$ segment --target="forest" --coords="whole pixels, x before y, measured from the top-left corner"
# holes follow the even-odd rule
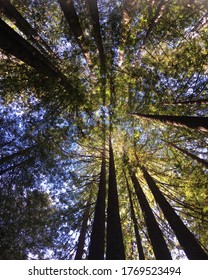
[[[175,260],[208,260],[208,24],[208,0],[0,0],[0,217],[0,260]]]

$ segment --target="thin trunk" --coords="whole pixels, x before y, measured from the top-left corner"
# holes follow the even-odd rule
[[[178,101],[170,103],[166,103],[163,105],[179,105],[194,104],[208,104],[208,99],[197,99],[199,100],[194,100]]]
[[[111,138],[109,141],[109,182],[108,197],[107,220],[107,244],[106,259],[111,260],[124,260],[125,258],[125,250],[124,246],[123,239],[121,224],[119,210],[118,193],[117,188],[116,175],[115,168],[113,151],[111,142]]]
[[[104,149],[102,157],[101,172],[99,186],[98,194],[95,209],[95,213],[90,240],[89,251],[88,259],[91,260],[102,260],[104,259],[105,237],[105,209],[106,187],[106,166],[105,151]]]
[[[208,117],[204,117],[186,116],[172,116],[160,115],[156,115],[140,114],[136,113],[131,115],[135,116],[137,118],[141,118],[150,119],[162,122],[163,123],[171,125],[178,127],[183,127],[195,129],[201,132],[208,132]]]
[[[71,29],[78,44],[81,49],[88,64],[89,65],[91,65],[91,63],[89,51],[88,49],[86,40],[80,24],[79,19],[74,6],[73,1],[74,0],[65,1],[67,0],[58,0],[59,3],[67,21]]]
[[[137,221],[135,212],[133,203],[132,196],[130,188],[127,177],[125,171],[124,174],[126,182],[128,192],[129,200],[130,204],[131,218],[133,222],[135,235],[136,239],[137,247],[140,261],[141,260],[145,260],[145,257],[142,245],[142,241],[140,236],[139,229]]]
[[[48,59],[29,43],[17,33],[2,20],[0,18],[0,26],[1,30],[0,35],[0,48],[7,53],[12,55],[26,63],[28,65],[34,68],[39,72],[51,77],[55,78],[57,80],[67,88],[73,92],[74,90],[72,86],[67,77],[63,75],[60,71],[53,66]]]
[[[179,242],[183,248],[188,258],[194,260],[204,260],[208,259],[208,256],[201,247],[197,241],[195,237],[184,224],[178,215],[177,215],[172,207],[161,192],[153,179],[144,167],[141,167],[142,170],[149,187],[153,194],[157,202],[158,203],[171,227],[175,233],[177,238]]]
[[[131,175],[132,182],[134,186],[137,197],[143,213],[148,232],[156,259],[163,260],[168,260],[172,259],[168,248],[163,236],[163,234],[157,222],[149,204],[145,195],[138,181],[134,172],[132,172]]]
[[[195,25],[190,31],[188,34],[189,35],[191,33],[195,32],[200,33],[201,29],[202,30],[207,26],[208,22],[208,12],[206,12],[199,20]]]
[[[169,145],[180,151],[184,154],[190,157],[194,160],[195,160],[207,168],[208,168],[208,162],[205,160],[201,158],[200,158],[197,156],[191,153],[184,149],[179,147],[172,143],[168,142],[167,141],[168,145]]]
[[[77,249],[75,257],[75,260],[81,260],[83,256],[85,240],[87,231],[87,225],[89,218],[90,211],[91,207],[92,193],[92,187],[90,193],[86,206],[86,207],[83,218],[82,222],[82,226],[81,228],[79,237],[78,242]]]

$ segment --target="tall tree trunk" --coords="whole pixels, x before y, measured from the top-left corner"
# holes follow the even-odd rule
[[[144,193],[136,177],[135,173],[130,171],[132,182],[134,186],[137,197],[143,213],[148,232],[156,259],[163,260],[168,260],[172,259],[168,248],[163,236],[163,234],[155,218],[150,206]]]
[[[74,6],[73,1],[74,0],[65,1],[67,0],[58,0],[59,3],[61,7],[72,31],[76,39],[78,39],[78,40],[80,44],[83,39],[84,41],[84,35],[80,24],[79,19]]]
[[[93,26],[94,36],[99,53],[100,63],[100,71],[101,77],[105,75],[106,75],[106,59],[103,44],[101,34],[99,18],[98,6],[97,5],[97,0],[86,0],[86,1],[88,5],[92,23]]]
[[[28,65],[34,68],[39,72],[56,79],[68,89],[74,92],[74,90],[71,84],[65,75],[64,75],[57,69],[52,65],[48,59],[29,43],[17,33],[2,20],[0,18],[0,26],[1,30],[0,35],[0,48],[6,52],[12,55],[26,63]]]
[[[27,37],[30,40],[45,54],[46,54],[45,50],[46,50],[50,53],[52,53],[52,51],[51,49],[46,43],[39,35],[36,31],[18,11],[12,4],[9,0],[0,0],[0,10],[4,13],[6,17],[14,23]],[[41,45],[39,44],[40,42],[41,44]]]
[[[157,121],[157,120],[166,124],[172,125],[178,127],[183,127],[195,129],[201,132],[208,132],[208,117],[204,117],[186,116],[172,116],[160,115],[156,115],[140,114],[136,113],[131,115],[135,116],[137,118],[143,118],[155,120]]]
[[[95,211],[95,215],[93,225],[89,249],[89,254],[88,259],[100,260],[104,260],[105,246],[105,210],[106,188],[106,147],[105,149],[106,141],[106,113],[104,108],[103,108],[101,110],[102,125],[103,143],[102,165],[101,170],[101,174],[99,188]],[[97,0],[86,0],[87,4],[88,4],[92,22],[94,31],[94,35],[96,43],[98,48],[100,60],[100,92],[102,100],[102,105],[105,106],[106,102],[106,72],[105,55],[103,46],[102,41],[100,29],[99,16],[97,4]]]
[[[145,257],[142,245],[142,243],[140,235],[137,221],[135,212],[133,203],[132,196],[130,188],[127,177],[125,172],[124,170],[125,181],[126,179],[126,184],[128,192],[130,205],[131,216],[132,222],[133,220],[134,230],[136,239],[137,247],[140,261],[141,260],[145,260]]]
[[[88,259],[91,260],[102,260],[104,259],[105,239],[105,209],[106,187],[106,165],[105,152],[105,148],[102,155],[102,157],[101,172],[99,186],[98,194],[95,209],[95,213],[90,240],[89,251]]]
[[[208,259],[208,256],[201,247],[194,236],[184,224],[178,215],[177,215],[172,207],[161,192],[153,179],[147,171],[143,165],[141,168],[143,172],[145,178],[147,182],[149,187],[153,194],[157,202],[158,203],[171,227],[175,233],[177,238],[179,242],[183,248],[188,258],[194,260],[204,260]]]
[[[85,211],[83,217],[82,224],[78,241],[76,254],[75,256],[75,260],[80,260],[82,259],[84,247],[85,241],[87,230],[87,225],[89,218],[90,211],[91,207],[92,193],[92,188],[91,188],[89,197],[87,202]]]
[[[89,66],[90,65],[91,65],[90,55],[89,52],[84,34],[81,27],[78,16],[75,9],[73,2],[73,0],[68,1],[64,0],[58,0],[59,3],[63,12],[70,27],[78,44],[81,49],[84,56]]]
[[[179,147],[172,143],[168,142],[167,141],[168,145],[169,145],[173,147],[181,152],[186,155],[190,157],[194,160],[195,160],[207,168],[208,168],[208,162],[205,160],[191,153],[184,149]]]
[[[117,188],[116,175],[115,168],[113,151],[111,142],[111,138],[109,141],[109,182],[108,197],[107,220],[107,244],[106,259],[111,260],[124,260],[125,258],[125,253],[121,224],[119,210],[118,193]]]

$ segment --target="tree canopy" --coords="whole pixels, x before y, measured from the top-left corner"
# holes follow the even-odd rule
[[[204,0],[66,0],[0,0],[0,198],[0,259],[204,259],[208,259],[208,133],[208,2]]]

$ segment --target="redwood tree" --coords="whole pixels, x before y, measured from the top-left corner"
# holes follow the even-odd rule
[[[204,117],[186,116],[176,116],[160,115],[156,115],[142,114],[136,113],[132,115],[136,117],[137,118],[144,118],[150,120],[154,120],[162,122],[162,123],[172,125],[178,127],[182,127],[195,129],[201,132],[208,132],[208,117]]]
[[[208,259],[208,256],[201,247],[197,241],[195,237],[185,225],[169,203],[164,196],[157,186],[155,182],[144,166],[141,167],[145,178],[156,200],[163,212],[171,227],[175,233],[188,258],[194,260],[203,260]]]
[[[85,207],[87,208],[85,209],[82,221],[82,224],[78,241],[76,253],[75,258],[75,260],[81,260],[83,256],[84,250],[85,240],[88,227],[88,222],[91,208],[92,196],[93,192],[92,191],[92,187],[90,193],[90,194],[87,202]]]
[[[135,235],[139,258],[140,260],[144,260],[145,259],[144,250],[143,252],[142,240],[139,231],[138,221],[137,220],[135,211],[133,202],[132,195],[128,181],[125,171],[124,170],[125,181],[126,179],[126,184],[128,192],[129,200],[130,204],[130,208],[131,218],[133,222]]]
[[[103,151],[100,178],[99,186],[96,204],[95,208],[95,212],[92,229],[90,240],[89,251],[88,259],[91,260],[100,260],[104,259],[105,247],[105,210],[106,188],[106,166],[105,151]]]
[[[108,197],[107,220],[107,240],[106,259],[111,260],[121,260],[125,259],[125,252],[123,240],[119,210],[118,194],[116,177],[116,173],[114,159],[113,151],[111,142],[111,138],[109,141],[109,174]]]
[[[143,213],[148,232],[156,259],[164,260],[168,260],[172,259],[172,258],[166,243],[161,230],[157,222],[149,204],[145,195],[142,189],[134,172],[130,171],[132,183],[133,183],[136,194]]]

